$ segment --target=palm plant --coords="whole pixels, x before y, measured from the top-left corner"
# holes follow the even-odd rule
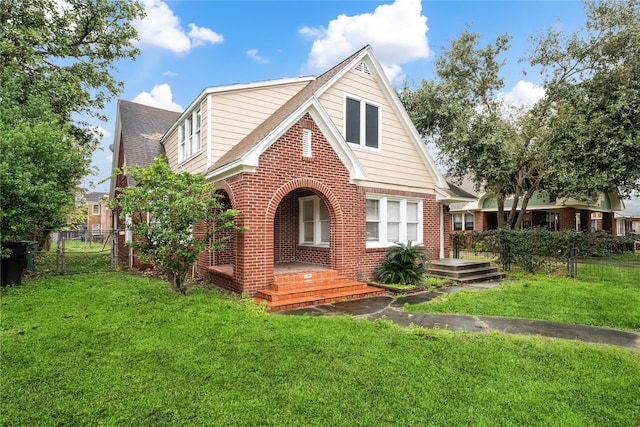
[[[410,241],[407,246],[401,243],[393,247],[391,247],[379,265],[375,269],[377,280],[382,283],[389,284],[393,283],[400,284],[418,284],[423,281],[425,272],[427,267],[428,254],[427,249],[420,245],[412,245]]]

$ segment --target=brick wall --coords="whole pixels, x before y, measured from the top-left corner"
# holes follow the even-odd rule
[[[434,195],[359,187],[349,182],[349,173],[308,114],[294,125],[262,154],[256,172],[236,175],[218,183],[219,187],[226,189],[232,200],[233,208],[241,211],[236,221],[249,229],[243,233],[238,233],[234,239],[235,258],[233,283],[227,283],[226,287],[253,295],[259,290],[268,287],[273,277],[273,259],[286,260],[292,258],[325,264],[349,278],[355,279],[371,276],[372,270],[387,250],[365,249],[365,223],[366,209],[365,196],[367,192],[423,199],[424,217],[423,224],[424,242],[432,257],[437,258],[439,253],[439,207]],[[298,213],[297,198],[304,194],[314,194],[320,197],[329,210],[331,239],[329,248],[311,248],[298,246]],[[312,129],[312,158],[302,157],[302,129]]]

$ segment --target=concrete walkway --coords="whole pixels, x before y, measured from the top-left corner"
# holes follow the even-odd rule
[[[454,293],[464,289],[474,289],[479,290],[499,286],[496,282],[446,288],[435,292],[427,291],[400,297],[382,296],[333,303],[280,312],[277,314],[292,315],[350,315],[357,318],[365,318],[372,321],[382,318],[392,321],[400,326],[406,327],[412,324],[428,328],[437,328],[455,331],[486,332],[496,331],[509,334],[533,335],[565,339],[572,339],[587,342],[606,344],[640,350],[640,333],[609,328],[561,323],[530,319],[449,314],[410,313],[401,310],[406,303],[415,304],[428,301],[446,293]]]

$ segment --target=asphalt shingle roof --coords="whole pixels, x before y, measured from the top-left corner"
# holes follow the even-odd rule
[[[181,113],[162,109],[123,100],[118,100],[118,106],[122,131],[121,142],[124,152],[126,166],[145,166],[151,164],[157,156],[164,155],[164,149],[160,141],[163,136],[179,117]],[[130,181],[129,185],[136,185]]]

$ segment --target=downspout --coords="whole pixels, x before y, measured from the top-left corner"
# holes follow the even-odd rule
[[[444,259],[444,212],[445,206],[444,204],[440,204],[439,221],[439,257],[440,259]]]

